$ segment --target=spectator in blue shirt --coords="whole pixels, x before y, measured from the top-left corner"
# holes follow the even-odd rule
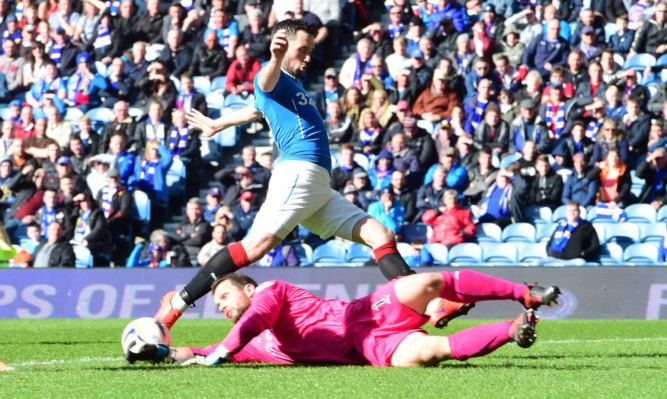
[[[523,56],[522,63],[525,68],[538,70],[545,79],[554,65],[566,65],[567,57],[570,51],[569,43],[563,38],[559,36],[560,22],[554,18],[547,25],[547,31],[537,36],[530,44],[527,48]]]

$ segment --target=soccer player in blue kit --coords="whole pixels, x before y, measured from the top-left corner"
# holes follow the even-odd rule
[[[231,244],[213,255],[180,293],[170,292],[164,296],[156,318],[170,328],[188,307],[210,291],[211,284],[219,277],[236,271],[258,260],[278,244],[299,224],[324,238],[337,236],[370,246],[373,250],[380,269],[387,279],[414,273],[407,265],[397,250],[396,240],[392,231],[354,205],[330,187],[331,157],[325,125],[314,103],[298,79],[305,72],[314,49],[315,30],[303,21],[290,19],[279,22],[275,27],[270,47],[271,58],[255,77],[254,86],[255,103],[214,120],[192,109],[187,116],[190,125],[201,130],[203,135],[210,136],[228,127],[248,123],[263,117],[267,120],[283,160],[273,171],[266,198],[249,233],[242,241]],[[441,305],[436,305],[437,321],[444,325],[453,318],[466,313],[472,305],[448,302],[443,299]]]

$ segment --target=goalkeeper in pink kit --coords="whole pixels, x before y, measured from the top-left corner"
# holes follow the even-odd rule
[[[474,271],[461,270],[454,272],[437,272],[416,274],[391,280],[370,295],[350,302],[322,299],[285,281],[271,280],[258,285],[249,277],[239,273],[233,273],[217,279],[212,288],[214,300],[219,310],[235,324],[223,341],[205,348],[172,348],[162,345],[148,345],[143,342],[136,342],[128,346],[126,357],[129,363],[142,360],[157,362],[176,362],[180,364],[198,364],[213,365],[225,362],[261,362],[281,364],[352,364],[382,366],[422,366],[433,365],[448,359],[464,360],[485,355],[512,341],[525,349],[535,342],[537,316],[535,312],[540,306],[555,303],[560,291],[558,287],[517,284]],[[513,300],[522,304],[525,309],[516,320],[483,325],[464,330],[447,337],[429,335],[420,327],[430,319],[425,315],[428,303],[438,297],[453,301],[473,303],[488,300]]]

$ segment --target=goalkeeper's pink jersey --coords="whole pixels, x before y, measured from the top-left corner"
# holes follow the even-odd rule
[[[324,363],[389,365],[393,353],[405,336],[422,330],[418,328],[429,319],[416,313],[399,302],[394,293],[394,279],[370,295],[348,303],[338,300],[325,300],[284,281],[272,280],[259,285],[253,297],[251,305],[221,343],[203,349],[191,348],[195,354],[208,355],[220,344],[233,353],[232,362],[304,363]]]

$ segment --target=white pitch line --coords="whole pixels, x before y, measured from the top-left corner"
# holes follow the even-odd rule
[[[613,343],[622,342],[639,342],[662,341],[667,341],[667,337],[655,337],[651,338],[622,338],[602,339],[580,340],[573,340],[575,339],[567,340],[538,340],[537,342],[541,344],[560,344],[583,343],[602,343],[615,342]]]
[[[630,342],[642,342],[663,341],[667,341],[667,337],[655,337],[651,338],[624,338],[602,339],[580,340],[538,340],[538,344],[563,344],[586,343],[607,343]],[[83,358],[71,360],[54,360],[37,362],[39,361],[30,361],[18,363],[13,363],[10,365],[16,367],[31,366],[35,366],[59,364],[84,363],[95,362],[115,362],[124,360],[124,357],[102,357],[98,358],[92,357],[83,357]]]
[[[100,362],[112,362],[124,360],[124,357],[107,357],[101,358],[87,357],[82,358],[70,360],[54,360],[38,362],[39,361],[30,361],[19,363],[12,363],[11,365],[16,367],[27,366],[36,366],[43,365],[62,364],[77,363]]]

